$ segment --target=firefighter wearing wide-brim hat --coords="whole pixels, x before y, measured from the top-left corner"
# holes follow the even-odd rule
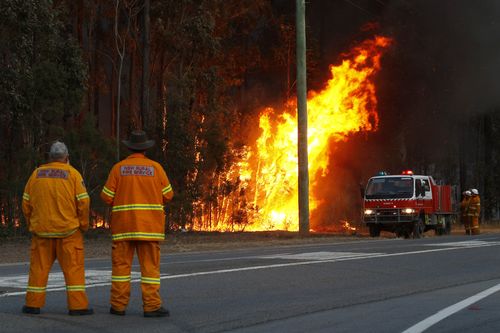
[[[164,239],[165,229],[165,223],[164,204],[173,198],[173,190],[165,171],[161,165],[145,156],[145,151],[154,145],[154,140],[148,140],[145,131],[133,131],[129,140],[122,141],[132,153],[125,159],[115,164],[101,193],[101,198],[112,207],[111,221],[110,225],[112,236],[112,271],[111,304],[110,313],[116,315],[124,315],[130,296],[131,265],[135,251],[138,257],[141,269],[141,285],[144,317],[162,317],[170,315],[168,310],[163,307],[159,291],[160,287],[160,249],[159,242]]]
[[[41,166],[34,171],[28,181],[24,191],[22,206],[29,230],[32,234],[30,268],[29,278],[26,296],[26,302],[22,309],[23,313],[34,314],[40,314],[40,308],[45,304],[46,287],[50,270],[56,258],[64,274],[66,285],[67,301],[70,315],[91,315],[94,311],[88,308],[88,301],[85,289],[85,283],[83,241],[82,231],[86,231],[89,226],[89,210],[90,200],[84,185],[82,177],[78,171],[69,165],[67,146],[61,142],[56,142],[51,146],[49,156],[51,162]]]
[[[471,196],[471,190],[467,190],[462,193],[462,196],[463,194],[462,200],[460,203],[460,214],[461,220],[464,225],[465,232],[466,236],[471,234],[471,227],[470,219],[468,215],[468,211],[469,203]]]
[[[471,189],[471,196],[468,207],[468,215],[470,219],[470,223],[471,233],[472,235],[476,235],[480,234],[479,220],[480,214],[480,198],[479,193],[477,189]]]

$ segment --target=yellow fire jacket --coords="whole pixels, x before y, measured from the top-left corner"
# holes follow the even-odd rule
[[[29,231],[40,237],[55,238],[62,238],[70,235],[80,228],[83,232],[89,228],[89,213],[90,199],[83,182],[82,177],[78,171],[68,164],[60,162],[52,162],[41,166],[34,170],[25,187],[23,197],[22,208],[28,224]]]
[[[468,197],[464,197],[462,201],[460,203],[460,213],[462,217],[467,216],[467,211],[469,204],[469,199]]]
[[[127,158],[114,165],[100,195],[103,201],[112,206],[111,223],[112,241],[127,240],[164,240],[165,224],[164,204],[173,198],[172,187],[164,170],[160,164],[146,157],[140,153],[133,153]]]
[[[473,195],[470,200],[469,202],[468,211],[468,216],[480,217],[480,199],[479,195]]]

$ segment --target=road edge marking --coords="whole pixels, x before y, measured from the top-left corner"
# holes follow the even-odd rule
[[[220,274],[267,269],[297,266],[311,265],[356,260],[390,257],[399,256],[448,251],[469,249],[470,248],[478,248],[477,246],[469,247],[460,246],[456,248],[452,247],[414,251],[393,253],[382,253],[373,255],[322,260],[305,261],[299,262],[286,263],[251,266],[198,272],[187,273],[172,275],[165,274],[160,276],[160,280],[168,279],[172,279]],[[27,291],[18,291],[0,294],[0,298],[14,296],[25,295]],[[111,281],[107,282],[86,285],[86,289],[111,285]],[[47,288],[46,292],[67,290],[66,288],[61,286],[62,287],[51,288]],[[493,244],[480,246],[481,247],[499,246],[499,244]],[[140,279],[132,279],[130,283],[140,282]]]
[[[424,331],[437,323],[463,309],[470,305],[475,303],[499,291],[500,291],[500,283],[479,293],[461,301],[439,311],[433,315],[421,321],[402,332],[403,333],[419,333]]]

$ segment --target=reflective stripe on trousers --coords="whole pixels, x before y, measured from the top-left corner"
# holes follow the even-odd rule
[[[479,219],[478,217],[472,217],[470,226],[472,234],[476,235],[479,234],[480,234]]]
[[[88,301],[85,289],[84,256],[83,247],[83,236],[79,230],[67,237],[63,238],[44,238],[33,235],[31,245],[30,269],[26,297],[26,305],[32,307],[43,307],[45,303],[46,289],[49,273],[54,262],[57,259],[64,274],[66,284],[67,296],[67,303],[70,310],[88,309]]]
[[[134,253],[136,250],[141,269],[141,286],[143,305],[144,311],[153,311],[158,309],[162,303],[160,293],[160,250],[159,241],[114,241],[112,248],[112,271],[111,302],[111,306],[116,310],[122,311],[126,309],[130,298],[130,287],[131,267]]]

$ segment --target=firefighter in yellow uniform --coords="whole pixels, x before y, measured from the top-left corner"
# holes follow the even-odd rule
[[[465,232],[466,235],[470,235],[471,233],[470,220],[467,213],[470,199],[471,195],[471,191],[468,190],[463,192],[463,197],[461,202],[460,203],[460,214],[461,220],[464,224]]]
[[[134,254],[136,250],[141,269],[141,286],[144,317],[160,317],[169,316],[169,311],[163,307],[159,291],[160,287],[160,249],[159,242],[164,239],[165,223],[164,204],[173,198],[173,190],[165,172],[161,165],[145,156],[145,151],[154,145],[154,140],[148,140],[145,131],[133,131],[129,140],[122,141],[132,153],[125,159],[114,165],[109,175],[106,183],[101,193],[101,198],[112,207],[111,224],[112,242],[112,269],[111,304],[110,313],[116,315],[124,315],[130,296],[131,267]]]
[[[70,315],[91,315],[94,311],[88,308],[88,301],[85,289],[85,282],[83,240],[82,232],[87,230],[89,226],[89,208],[90,200],[79,172],[69,165],[67,146],[61,142],[54,142],[51,147],[49,154],[50,162],[37,168],[30,177],[24,190],[22,206],[29,230],[32,234],[30,268],[26,299],[22,312],[30,314],[40,314],[40,308],[44,306],[49,272],[55,260],[58,260],[65,277],[68,307]]]
[[[479,220],[480,214],[480,197],[477,189],[472,189],[471,191],[472,195],[470,199],[469,205],[468,214],[470,218],[471,233],[472,235],[476,235],[480,234]]]

